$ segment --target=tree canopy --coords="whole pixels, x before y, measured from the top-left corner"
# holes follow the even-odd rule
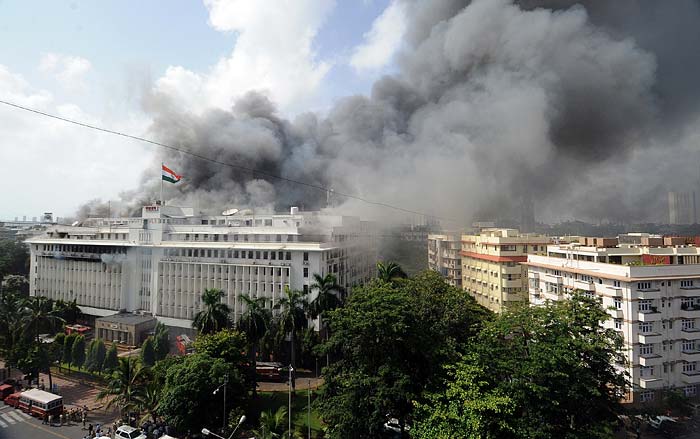
[[[597,299],[575,294],[571,299],[536,307],[523,306],[512,309],[490,322],[473,342],[470,351],[454,363],[446,367],[449,376],[441,387],[427,393],[424,403],[418,403],[413,435],[418,438],[480,437],[485,438],[523,437],[534,438],[602,438],[611,436],[626,378],[614,365],[624,362],[621,354],[622,340],[618,333],[601,325],[609,317]]]
[[[485,319],[490,318],[490,313],[475,302],[468,294],[445,283],[437,273],[426,272],[404,282],[394,283],[378,280],[354,290],[344,307],[328,313],[328,319],[332,334],[321,350],[332,354],[337,360],[324,370],[325,381],[319,400],[321,415],[328,424],[330,437],[348,437],[346,432],[353,432],[352,437],[361,438],[380,437],[385,434],[382,427],[388,415],[398,418],[403,425],[410,419],[413,409],[413,401],[419,398],[425,389],[437,384],[446,374],[442,365],[457,358],[466,346],[466,342],[475,336]]]
[[[223,291],[219,289],[206,289],[202,295],[202,304],[203,308],[195,314],[192,325],[200,333],[205,334],[209,334],[228,327],[230,310],[226,304],[221,303],[221,299],[224,295]]]

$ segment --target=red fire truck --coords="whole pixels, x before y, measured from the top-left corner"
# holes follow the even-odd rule
[[[47,413],[51,416],[63,413],[63,401],[61,396],[37,389],[31,389],[21,393],[19,400],[19,408],[23,411],[35,416],[42,418]]]

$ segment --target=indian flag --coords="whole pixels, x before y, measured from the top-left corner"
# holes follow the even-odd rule
[[[177,174],[173,171],[163,164],[162,167],[162,180],[167,181],[172,183],[176,183],[180,181],[181,180],[181,176]]]

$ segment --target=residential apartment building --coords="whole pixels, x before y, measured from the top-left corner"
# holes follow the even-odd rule
[[[273,308],[286,287],[308,291],[313,281],[313,274],[334,274],[340,284],[349,289],[370,279],[375,274],[377,258],[375,225],[352,217],[325,215],[319,212],[300,212],[293,207],[289,214],[261,215],[248,211],[227,211],[228,215],[211,216],[195,214],[193,208],[155,205],[144,206],[141,217],[90,219],[77,226],[53,226],[42,235],[28,240],[31,250],[30,294],[65,300],[76,299],[83,312],[92,316],[107,316],[121,310],[152,315],[167,325],[187,328],[201,307],[201,294],[207,288],[218,288],[225,292],[223,300],[233,311],[236,320],[242,311],[241,294],[268,298],[267,306]]]
[[[428,268],[440,273],[450,285],[460,288],[462,287],[461,245],[461,233],[432,233],[428,235]]]
[[[462,235],[462,287],[474,297],[478,303],[495,312],[500,312],[505,308],[518,302],[527,302],[527,269],[522,263],[527,261],[527,254],[545,254],[546,246],[549,242],[549,238],[541,235],[531,234],[521,234],[517,229],[484,229],[479,234],[469,235]]]
[[[700,248],[692,246],[671,246],[663,247],[623,244],[603,247],[577,244],[548,246],[546,255],[528,255],[530,304],[539,305],[548,300],[561,300],[574,290],[581,290],[600,298],[604,307],[609,308],[610,318],[605,325],[621,332],[624,338],[624,352],[627,362],[626,369],[630,376],[631,386],[628,396],[630,402],[646,402],[658,399],[660,389],[681,388],[689,398],[698,395],[700,380]],[[658,236],[641,236],[658,244]]]

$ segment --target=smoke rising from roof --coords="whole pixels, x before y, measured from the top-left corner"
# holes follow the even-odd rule
[[[162,142],[192,150],[207,157],[421,211],[468,222],[475,218],[516,217],[522,197],[535,199],[539,219],[571,218],[620,221],[664,221],[664,193],[697,178],[698,142],[700,53],[696,49],[700,39],[700,3],[694,0],[658,1],[489,0],[424,2],[404,0],[409,19],[404,50],[398,57],[399,73],[378,79],[369,96],[352,96],[339,100],[327,115],[308,113],[286,121],[264,94],[252,90],[228,111],[187,112],[166,94],[153,92],[144,97],[144,107],[154,118],[150,134]],[[325,206],[326,193],[166,151],[161,159],[184,176],[182,184],[168,187],[168,199],[218,211],[225,206],[244,206],[270,211],[296,205],[309,209]],[[155,199],[159,185],[154,174],[144,176],[142,197]],[[367,214],[370,207],[353,200],[340,200],[347,212]]]

